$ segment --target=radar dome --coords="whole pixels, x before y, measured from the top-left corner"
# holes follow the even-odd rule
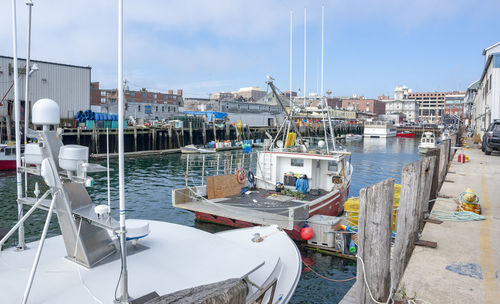
[[[32,123],[39,125],[54,125],[60,123],[60,113],[58,104],[52,99],[45,98],[39,100],[34,103],[32,110]]]
[[[323,148],[325,145],[325,141],[321,140],[318,142],[318,147],[321,148]]]

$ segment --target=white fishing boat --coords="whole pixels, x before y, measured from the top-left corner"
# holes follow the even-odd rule
[[[204,154],[211,154],[216,153],[216,149],[214,148],[198,148],[199,153]]]
[[[424,132],[421,138],[420,143],[418,147],[418,152],[421,154],[426,154],[429,149],[437,147],[436,140],[435,136],[433,132]]]
[[[347,141],[358,141],[363,139],[363,136],[358,134],[346,134],[345,139]]]
[[[288,303],[295,289],[301,273],[300,253],[291,239],[276,226],[255,227],[212,234],[189,227],[164,222],[144,220],[126,220],[124,177],[124,147],[123,124],[124,111],[122,65],[122,28],[123,1],[119,0],[118,112],[119,116],[118,140],[119,160],[119,222],[113,218],[109,186],[109,168],[88,163],[88,147],[76,145],[64,145],[50,126],[60,124],[59,108],[55,100],[40,99],[33,106],[33,124],[43,127],[38,131],[28,130],[28,138],[38,138],[39,143],[32,145],[18,171],[41,177],[48,189],[42,196],[36,185],[33,196],[23,196],[22,188],[18,186],[18,204],[32,206],[26,214],[20,209],[18,221],[0,241],[0,248],[17,230],[19,243],[16,248],[8,248],[0,252],[0,303],[132,303],[144,303],[150,299],[165,303],[179,302],[198,303],[210,299],[215,302],[224,297],[228,303]],[[39,241],[24,244],[24,221],[37,209],[49,211]],[[85,188],[94,186],[89,173],[108,171],[108,204],[94,204]],[[54,212],[57,216],[61,235],[47,238],[48,228]],[[14,79],[17,79],[17,55],[14,51]],[[19,107],[18,91],[14,84],[15,106]],[[16,127],[16,141],[20,141],[19,129]],[[20,126],[17,115],[16,126]],[[20,159],[19,148],[16,157]]]
[[[396,128],[393,124],[389,122],[376,121],[374,122],[366,122],[364,126],[364,137],[374,138],[378,138],[395,137],[397,132]]]
[[[186,145],[188,146],[181,147],[181,153],[186,154],[197,154],[201,152],[199,150],[196,146],[192,145]]]
[[[16,168],[16,147],[15,145],[7,144],[0,144],[0,170],[15,170]]]
[[[216,161],[216,168],[209,168],[215,174],[206,178],[202,176],[201,185],[190,185],[190,180],[186,180],[186,187],[173,190],[172,198],[173,206],[194,212],[197,220],[216,223],[236,227],[249,227],[255,225],[277,225],[286,230],[293,239],[301,240],[300,230],[310,217],[316,215],[339,216],[343,211],[344,203],[347,199],[353,170],[351,165],[349,152],[336,150],[333,136],[325,131],[324,138],[318,145],[307,147],[296,126],[293,114],[283,107],[287,117],[268,149],[256,153],[257,161],[256,168],[253,168],[251,159],[235,159],[223,164],[223,169],[218,168],[221,162]],[[284,104],[272,81],[267,81],[279,103]],[[202,166],[202,172],[207,171],[207,166]],[[285,142],[277,138],[286,137]],[[194,171],[188,160],[188,167]],[[186,172],[186,177],[190,175]]]

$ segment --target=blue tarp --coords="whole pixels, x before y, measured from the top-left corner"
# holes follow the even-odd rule
[[[212,122],[212,117],[216,116],[215,117],[215,119],[219,120],[227,117],[227,113],[222,112],[210,111],[184,111],[183,114],[193,115],[198,116],[207,116],[208,120],[208,122]]]

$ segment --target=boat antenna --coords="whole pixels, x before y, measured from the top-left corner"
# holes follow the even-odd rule
[[[129,303],[128,286],[127,258],[126,245],[126,214],[124,184],[124,120],[123,72],[123,0],[118,0],[118,139],[119,191],[119,203],[120,225],[120,229],[119,233],[120,239],[120,247],[122,263],[121,266],[121,277],[120,275],[121,293],[119,303]]]
[[[24,117],[24,140],[25,148],[28,141],[28,137],[27,137],[29,125],[29,113],[30,109],[29,102],[29,77],[31,73],[30,64],[30,54],[31,32],[31,16],[33,3],[31,0],[27,0],[26,3],[28,12],[27,27],[27,49],[26,54],[25,77],[25,94]],[[24,175],[25,187],[25,196],[28,197],[28,175],[26,171]]]
[[[293,53],[292,49],[293,39],[293,34],[292,36],[293,28],[293,12],[291,9],[290,14],[290,61],[289,66],[290,64],[290,69],[289,90],[289,101],[290,111],[292,111],[293,102],[292,101],[292,77],[293,71],[292,67],[293,67],[292,63]],[[288,134],[290,130],[291,125],[291,121],[289,120],[288,120],[286,133]]]
[[[322,22],[321,43],[321,86],[320,97],[322,108],[322,113],[323,127],[326,146],[327,153],[329,154],[329,145],[327,135],[325,117],[324,113],[325,111],[325,103],[327,103],[327,100],[325,100],[324,95],[324,41],[324,6],[322,6]]]
[[[306,50],[307,52],[306,46],[307,30],[306,32],[307,24],[307,10],[308,9],[304,8],[304,89],[303,94],[304,101],[303,99],[304,108],[306,108],[306,53],[307,55]]]
[[[106,128],[106,142],[107,148],[106,146],[107,170],[107,190],[108,208],[108,212],[110,212],[111,208],[110,204],[111,200],[110,187],[110,165],[109,158],[110,160],[109,147],[109,128]],[[108,217],[109,219],[111,218],[109,217]]]
[[[325,100],[325,107],[326,107],[329,126],[330,132],[333,148],[333,150],[336,150],[336,142],[334,130],[332,124],[332,123],[329,106],[328,104],[328,100]],[[321,74],[322,80],[322,90],[321,88],[322,94],[322,99],[323,97],[323,63],[324,43],[324,6],[322,6],[322,56],[322,67],[321,71],[322,75]],[[328,90],[328,95],[330,95],[332,91]],[[325,130],[325,134],[326,136],[326,132]]]
[[[20,108],[18,84],[18,69],[17,46],[17,35],[16,4],[15,0],[12,0],[12,24],[13,46],[13,64],[14,74],[13,76],[14,80],[13,84],[14,88],[14,108],[15,118],[16,162],[17,199],[18,203],[18,221],[23,217],[23,207],[20,201],[22,197],[22,178],[20,170],[21,162],[21,147],[20,124]],[[18,231],[18,249],[25,249],[24,232],[24,225],[20,224]]]

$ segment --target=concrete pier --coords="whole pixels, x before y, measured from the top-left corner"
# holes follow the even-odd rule
[[[468,222],[454,222],[446,221],[440,224],[426,223],[421,239],[437,242],[437,248],[415,247],[399,288],[406,294],[407,299],[414,297],[427,303],[500,303],[500,156],[498,152],[486,157],[481,151],[480,147],[476,146],[468,150],[462,151],[471,158],[469,163],[462,164],[457,162],[458,154],[456,153],[440,191],[433,210],[456,211],[457,203],[448,198],[455,198],[469,186],[479,195],[482,213],[487,220]]]

